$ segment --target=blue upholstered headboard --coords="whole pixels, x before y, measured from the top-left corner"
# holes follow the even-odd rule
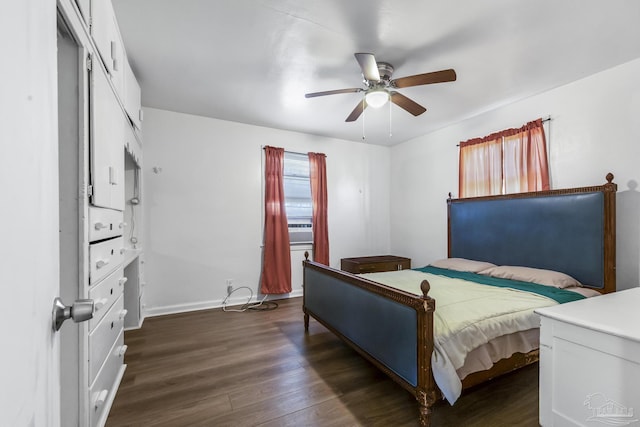
[[[608,174],[608,183],[602,186],[498,196],[448,200],[448,229],[449,239],[448,256],[491,262],[500,265],[526,266],[561,271],[574,277],[585,285],[607,292],[615,291],[615,194],[617,187],[612,181],[614,175]]]

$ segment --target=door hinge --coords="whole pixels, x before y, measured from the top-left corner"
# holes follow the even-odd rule
[[[90,54],[87,56],[86,63],[87,68],[90,72],[92,69],[92,57]]]
[[[93,185],[88,185],[87,188],[87,196],[91,197],[92,195],[93,197]]]

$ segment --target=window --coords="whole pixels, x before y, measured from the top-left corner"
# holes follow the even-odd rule
[[[312,200],[311,195],[309,161],[308,155],[297,153],[285,152],[284,157],[284,167],[283,176],[284,182],[285,206],[291,244],[302,243],[312,243]]]

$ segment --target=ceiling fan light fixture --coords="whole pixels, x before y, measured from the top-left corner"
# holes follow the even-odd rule
[[[386,104],[389,99],[389,94],[386,90],[382,89],[373,90],[366,93],[365,98],[367,105],[373,108],[379,108]]]

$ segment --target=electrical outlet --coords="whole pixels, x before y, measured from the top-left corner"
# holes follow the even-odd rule
[[[233,291],[233,279],[228,279],[226,280],[227,290],[227,295],[230,295]]]

